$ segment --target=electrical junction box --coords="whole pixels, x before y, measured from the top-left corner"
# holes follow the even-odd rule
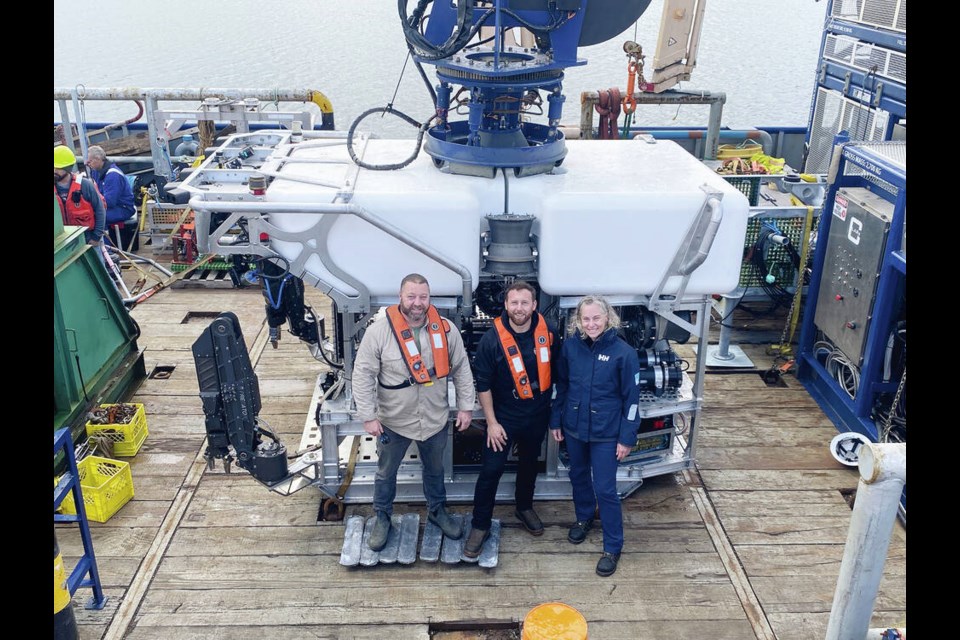
[[[835,198],[815,315],[815,324],[849,359],[858,365],[862,365],[864,345],[873,311],[877,282],[894,208],[892,204],[864,188],[840,188]]]

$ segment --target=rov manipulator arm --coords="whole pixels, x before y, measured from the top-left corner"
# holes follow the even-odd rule
[[[248,471],[260,482],[270,486],[289,477],[285,448],[273,433],[261,427],[258,419],[261,403],[257,376],[253,371],[238,319],[234,313],[226,312],[219,315],[203,332],[192,346],[206,426],[208,445],[204,455],[211,469],[215,459],[223,459],[225,471],[229,473],[234,452],[240,467]]]

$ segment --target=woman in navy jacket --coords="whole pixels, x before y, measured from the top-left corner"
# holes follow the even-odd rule
[[[564,341],[557,367],[556,396],[552,405],[550,430],[557,443],[566,439],[576,519],[568,534],[568,540],[574,544],[582,543],[593,524],[595,512],[599,508],[603,537],[603,553],[595,569],[600,576],[609,576],[615,572],[624,541],[621,505],[616,483],[617,463],[628,455],[638,440],[639,363],[636,351],[616,334],[621,320],[605,298],[587,295],[578,304],[576,313],[569,327],[570,338]]]

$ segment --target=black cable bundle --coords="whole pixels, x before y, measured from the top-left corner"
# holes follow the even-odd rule
[[[482,21],[471,28],[472,17],[474,8],[474,0],[462,0],[458,2],[456,26],[447,41],[438,47],[425,38],[420,31],[420,24],[423,19],[426,8],[434,0],[419,0],[413,12],[408,17],[407,12],[408,0],[398,0],[398,9],[404,34],[407,42],[413,49],[417,55],[425,60],[440,60],[448,57],[463,49],[476,33]],[[489,9],[488,14],[493,12]]]
[[[769,252],[779,244],[787,254],[796,273],[800,271],[800,255],[793,243],[773,225],[765,222],[761,226],[756,241],[749,251],[749,260],[754,275],[763,291],[775,302],[774,309],[781,304],[789,304],[794,295],[778,283],[775,277],[773,282],[767,282],[767,276],[772,274],[775,268],[784,264],[780,261],[770,261]],[[774,243],[773,237],[783,240]],[[798,286],[803,286],[801,281]]]

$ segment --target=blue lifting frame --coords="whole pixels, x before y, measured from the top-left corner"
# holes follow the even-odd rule
[[[107,599],[104,595],[96,562],[89,525],[87,518],[73,444],[68,427],[55,431],[53,447],[54,461],[62,451],[66,465],[66,470],[60,477],[54,489],[54,523],[63,522],[73,522],[79,524],[84,553],[68,577],[67,582],[71,598],[78,588],[92,588],[94,594],[85,605],[86,609],[103,609]],[[77,513],[73,515],[56,513],[67,494],[72,491]]]
[[[906,94],[907,90],[905,77],[901,80],[885,75],[883,69],[860,69],[832,60],[828,54],[828,39],[832,36],[845,36],[856,40],[865,45],[875,46],[895,53],[906,54],[906,32],[862,23],[855,20],[835,17],[832,12],[837,0],[829,0],[819,52],[816,77],[808,117],[808,132],[806,141],[809,146],[816,135],[817,125],[816,119],[818,107],[823,107],[822,101],[818,100],[821,90],[826,90],[844,99],[854,102],[867,109],[889,115],[881,140],[892,140],[897,125],[906,119]]]
[[[896,320],[893,313],[904,304],[906,269],[905,249],[902,245],[907,195],[905,163],[901,166],[877,151],[878,147],[900,145],[905,152],[905,142],[859,143],[847,142],[842,135],[837,137],[834,155],[839,151],[839,161],[833,183],[829,187],[818,229],[818,242],[813,261],[813,269],[804,310],[797,362],[797,377],[840,432],[854,431],[865,436],[872,442],[880,442],[880,426],[870,417],[878,394],[897,392],[898,381],[882,381],[885,348],[890,330]],[[864,345],[864,356],[860,372],[860,381],[854,399],[847,393],[816,357],[814,346],[818,329],[815,324],[815,314],[828,246],[827,240],[833,219],[834,203],[838,190],[845,187],[859,187],[867,189],[893,204],[893,214],[878,277],[873,312]],[[872,176],[896,188],[896,196],[867,177]],[[851,168],[859,168],[858,175],[846,175]],[[905,493],[902,502],[905,508]]]

